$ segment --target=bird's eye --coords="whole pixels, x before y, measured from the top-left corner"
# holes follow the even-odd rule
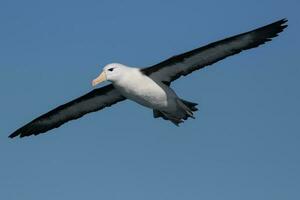
[[[112,71],[115,70],[113,69],[115,68],[111,68],[107,70]]]

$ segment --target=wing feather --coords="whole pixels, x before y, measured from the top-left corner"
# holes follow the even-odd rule
[[[287,27],[286,22],[287,22],[286,18],[260,28],[244,33],[225,39],[215,42],[199,48],[193,50],[170,58],[162,62],[150,67],[140,70],[145,74],[158,81],[169,83],[177,79],[181,76],[186,76],[194,71],[217,62],[229,56],[240,53],[241,51],[257,47],[269,41],[275,37]]]
[[[77,119],[88,113],[94,112],[110,106],[116,103],[126,99],[116,90],[112,84],[100,88],[92,91],[72,101],[60,106],[41,116],[35,119],[29,123],[22,127],[17,130],[8,137],[12,138],[17,136],[24,137],[24,136],[37,135],[43,133],[52,129],[57,128],[68,121]]]

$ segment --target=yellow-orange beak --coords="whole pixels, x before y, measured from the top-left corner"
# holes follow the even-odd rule
[[[100,83],[107,80],[105,72],[103,71],[97,78],[92,81],[92,85],[95,86]]]

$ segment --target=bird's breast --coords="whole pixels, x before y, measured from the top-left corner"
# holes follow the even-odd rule
[[[124,78],[117,83],[114,84],[117,89],[121,92],[121,94],[127,98],[132,100],[144,106],[152,108],[160,109],[168,106],[168,95],[166,89],[159,85],[157,83],[147,76],[140,74],[136,74],[133,76],[129,76],[125,78]]]

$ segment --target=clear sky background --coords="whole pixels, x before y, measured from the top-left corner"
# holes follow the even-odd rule
[[[121,199],[136,200],[197,200],[201,199],[210,200],[265,200],[300,199],[300,127],[300,91],[299,33],[300,31],[299,0],[273,1],[269,0],[251,1],[141,1],[15,1],[1,0],[0,5],[0,88],[1,93],[0,165],[0,199],[11,200],[27,199],[34,200],[98,199],[115,200]],[[129,101],[123,102],[102,111],[88,115],[42,135],[12,140],[7,137],[11,132],[40,115],[55,107],[92,90],[91,80],[97,76],[106,63],[119,62],[131,66],[146,67],[169,57],[211,42],[267,24],[285,17],[289,19],[289,28],[273,41],[263,46],[229,58],[177,81],[172,86],[182,98],[199,103],[200,111],[196,113],[196,119],[187,121],[179,128],[167,121],[152,118],[152,111]]]

